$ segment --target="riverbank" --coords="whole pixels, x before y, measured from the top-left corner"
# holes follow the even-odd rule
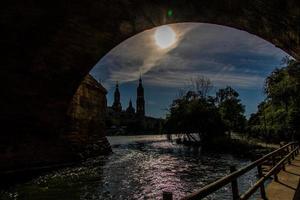
[[[175,135],[176,137],[169,135],[169,140],[174,141],[178,144],[186,146],[192,148],[196,151],[205,151],[219,153],[217,152],[223,153],[227,153],[231,154],[240,158],[247,158],[253,160],[257,159],[263,156],[279,147],[279,145],[273,144],[272,145],[263,143],[263,142],[244,137],[243,135],[233,134],[231,137],[227,136],[215,137],[206,142],[201,144],[193,140],[189,140],[183,135]]]
[[[244,140],[233,138],[225,137],[221,137],[223,138],[217,138],[211,141],[211,143],[204,145],[204,149],[211,151],[229,153],[235,156],[242,158],[247,158],[253,160],[257,159],[261,157],[274,150],[276,148],[267,146],[263,146],[258,143],[254,142],[250,140]]]

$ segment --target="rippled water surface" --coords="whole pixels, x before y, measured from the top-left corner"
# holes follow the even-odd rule
[[[236,165],[238,168],[247,164],[250,161],[238,159],[228,154],[202,153],[198,153],[190,149],[172,143],[166,140],[164,136],[117,136],[108,138],[113,147],[113,154],[107,157],[100,157],[86,161],[79,166],[63,169],[35,179],[25,184],[21,184],[7,191],[0,192],[0,199],[56,200],[65,200],[106,199],[117,200],[150,199],[161,199],[163,190],[173,192],[174,200],[182,197],[221,177],[229,173],[229,169],[230,165]],[[240,191],[245,191],[256,179],[254,170],[238,180],[239,181]],[[231,199],[231,189],[228,185],[206,199]]]

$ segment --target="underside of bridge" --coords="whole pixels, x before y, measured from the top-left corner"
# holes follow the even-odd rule
[[[0,120],[2,125],[1,130],[1,145],[21,143],[30,138],[39,138],[39,140],[56,141],[60,143],[59,138],[64,138],[68,121],[66,115],[71,99],[82,80],[96,63],[103,56],[122,41],[142,31],[164,24],[184,22],[198,22],[219,24],[243,30],[256,35],[272,43],[297,59],[300,59],[300,1],[296,0],[162,0],[79,0],[70,1],[66,0],[20,1],[12,0],[1,3],[0,14],[2,60],[0,77],[1,83],[1,109]],[[68,141],[63,141],[61,146],[67,149]],[[172,9],[172,15],[167,14]]]

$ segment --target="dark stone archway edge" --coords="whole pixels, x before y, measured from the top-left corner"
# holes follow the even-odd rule
[[[67,121],[66,112],[72,97],[83,78],[100,58],[119,43],[141,31],[164,24],[182,22],[204,22],[224,25],[247,31],[267,40],[296,58],[300,60],[300,1],[296,0],[162,0],[71,0],[45,0],[41,1],[33,0],[24,1],[12,0],[1,3],[0,16],[1,37],[0,41],[1,49],[3,49],[0,69],[1,91],[0,107],[1,135],[0,150],[3,154],[7,152],[6,145],[16,146],[34,137],[41,141],[53,141],[53,150],[64,134]],[[167,17],[168,9],[173,9],[173,16]],[[63,141],[64,146],[68,146],[68,141]],[[9,149],[13,152],[18,150]]]

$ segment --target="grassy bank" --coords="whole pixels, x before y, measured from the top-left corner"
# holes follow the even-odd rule
[[[258,159],[258,158],[263,156],[279,147],[279,145],[269,144],[264,143],[260,141],[254,140],[236,135],[235,135],[231,137],[226,136],[216,137],[209,140],[200,144],[200,143],[192,141],[188,141],[176,140],[178,144],[180,144],[197,148],[201,147],[202,152],[203,151],[227,153],[231,154],[237,157],[250,159],[253,160]]]
[[[225,137],[217,137],[219,138],[215,138],[211,141],[210,142],[203,145],[203,149],[206,150],[220,152],[229,153],[239,157],[245,158],[256,159],[276,149],[273,147],[261,145],[261,144],[251,140],[246,140],[233,138]]]

